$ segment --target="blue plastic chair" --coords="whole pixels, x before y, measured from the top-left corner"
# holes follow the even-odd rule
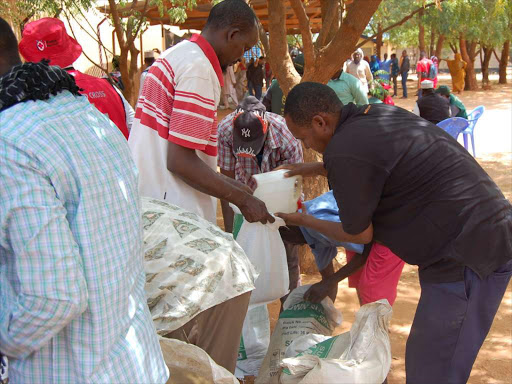
[[[478,106],[469,114],[467,119],[469,124],[468,128],[463,131],[464,147],[469,151],[468,141],[468,137],[470,136],[472,145],[473,152],[473,156],[476,157],[475,147],[474,134],[474,130],[477,123],[479,119],[485,111],[485,106]]]
[[[443,120],[436,125],[441,128],[449,134],[456,140],[461,133],[469,127],[469,123],[466,119],[459,117],[454,117]]]

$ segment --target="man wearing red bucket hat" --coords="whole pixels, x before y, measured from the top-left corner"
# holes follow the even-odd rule
[[[24,29],[22,38],[19,44],[19,51],[26,61],[38,62],[44,59],[49,60],[49,64],[58,66],[64,69],[74,77],[77,85],[82,89],[81,94],[85,95],[92,104],[103,113],[108,115],[111,121],[116,125],[127,139],[134,114],[133,110],[122,94],[105,79],[96,78],[82,73],[73,68],[73,63],[78,59],[82,52],[82,48],[77,41],[67,34],[64,23],[60,20],[55,18],[43,18],[27,24]]]

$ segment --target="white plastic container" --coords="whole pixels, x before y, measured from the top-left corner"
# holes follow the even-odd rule
[[[267,210],[271,213],[281,212],[284,213],[292,213],[297,211],[302,194],[302,176],[296,176],[285,178],[284,176],[289,170],[278,170],[251,176],[257,181],[257,187],[254,192],[254,196],[260,199],[266,204]]]

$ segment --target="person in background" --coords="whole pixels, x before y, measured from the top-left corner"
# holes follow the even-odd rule
[[[285,106],[285,118],[289,129],[305,146],[323,154],[323,162],[299,164],[292,174],[305,176],[326,175],[338,204],[341,223],[320,220],[304,213],[278,214],[290,225],[298,225],[314,229],[335,240],[366,244],[375,241],[387,247],[407,263],[419,266],[421,294],[407,343],[405,361],[407,383],[421,384],[444,383],[466,383],[479,350],[489,331],[512,276],[512,205],[489,176],[467,150],[443,130],[401,108],[385,105],[356,106],[352,103],[344,107],[333,91],[323,84],[304,82],[294,87],[288,95]],[[316,303],[328,294],[321,283],[314,291]]]
[[[144,81],[149,71],[149,69],[156,59],[155,56],[155,50],[144,51],[144,68],[142,72],[141,73],[139,85],[139,97],[142,92]]]
[[[362,84],[358,79],[351,75],[340,70],[336,73],[335,73],[331,79],[327,84],[330,88],[334,90],[341,102],[345,105],[349,103],[353,103],[357,105],[363,105],[368,104],[368,99]]]
[[[263,83],[264,75],[263,64],[261,61],[263,58],[263,56],[255,59],[252,65],[250,65],[247,72],[249,93],[251,96],[255,96],[259,100],[261,100],[262,94]]]
[[[439,58],[438,60],[437,56],[431,56],[430,60],[432,61],[434,67],[433,68],[432,66],[433,70],[431,68],[430,77],[434,78],[432,80],[434,84],[434,88],[437,88],[438,81],[439,67]],[[431,74],[435,74],[434,76]]]
[[[343,71],[355,77],[360,80],[367,95],[369,88],[369,83],[373,80],[373,76],[369,65],[367,61],[362,60],[363,55],[363,51],[359,47],[352,55],[352,59],[347,61],[344,66]]]
[[[238,100],[235,87],[236,83],[236,79],[233,67],[233,65],[229,65],[223,75],[224,82],[224,86],[222,87],[223,103],[224,103],[223,108],[231,108],[230,97],[235,106],[238,105]]]
[[[243,57],[238,60],[237,64],[235,64],[235,73],[236,83],[235,88],[236,90],[237,100],[241,100],[244,98],[246,91],[247,75],[246,77],[247,69],[245,62],[245,58]]]
[[[402,54],[400,61],[400,69],[401,81],[403,90],[403,94],[402,99],[407,99],[408,95],[407,90],[407,83],[408,73],[410,69],[410,60],[405,49],[404,51],[403,49]]]
[[[112,65],[112,72],[110,72],[110,76],[114,81],[117,87],[122,91],[125,89],[124,84],[122,81],[122,77],[120,69],[120,57],[118,56],[114,56],[111,63]]]
[[[413,113],[429,121],[434,124],[436,124],[450,117],[451,117],[451,112],[449,100],[439,94],[434,92],[433,86],[433,82],[429,80],[424,80],[421,84],[422,95],[416,102],[413,111]]]
[[[456,53],[454,59],[455,60],[450,60],[446,59],[447,64],[449,69],[452,80],[452,85],[453,91],[459,93],[459,94],[463,92],[465,85],[465,70],[467,66],[466,62],[462,60],[462,57],[460,53]]]
[[[249,94],[250,95],[254,96],[254,86],[251,79],[252,79],[253,73],[255,71],[254,62],[255,64],[255,59],[251,57],[248,64],[247,65],[246,75],[247,83],[247,90]]]
[[[397,96],[397,78],[400,72],[400,68],[398,59],[397,58],[395,53],[394,52],[391,56],[391,69],[390,67],[391,73],[390,71],[391,78],[393,85],[393,91],[394,89],[393,97]]]
[[[285,164],[303,163],[303,156],[302,145],[287,129],[284,118],[276,114],[266,111],[265,106],[253,96],[248,96],[241,103],[235,111],[224,118],[219,124],[218,130],[219,144],[219,152],[218,163],[221,173],[246,185],[254,190],[256,185],[252,175],[269,172]],[[284,241],[286,251],[290,283],[289,287],[290,292],[300,285],[299,255],[298,246]],[[222,199],[221,204],[226,232],[233,233],[233,210],[229,207],[229,203]],[[281,301],[283,304],[286,297],[282,297]],[[246,136],[241,132],[247,132]]]
[[[451,114],[452,117],[459,117],[467,119],[468,117],[466,108],[460,99],[451,92],[449,86],[442,85],[436,89],[435,93],[440,95],[448,99],[450,104]]]
[[[139,171],[139,187],[142,195],[164,200],[195,213],[211,222],[216,223],[217,198],[225,199],[238,207],[249,222],[261,221],[265,223],[274,220],[267,210],[264,203],[252,196],[252,192],[244,185],[217,172],[217,107],[221,98],[222,73],[228,66],[236,61],[258,41],[258,34],[255,14],[243,0],[225,0],[211,9],[206,25],[201,34],[194,34],[189,41],[183,41],[166,51],[150,68],[136,113],[133,129],[128,142]]]
[[[391,59],[388,60],[388,54],[386,53],[384,53],[384,60],[379,63],[379,69],[384,71],[388,73],[379,75],[380,78],[388,81],[390,80],[391,68]]]
[[[42,18],[25,25],[19,47],[19,51],[26,61],[38,62],[44,59],[48,60],[50,65],[56,65],[65,70],[74,77],[77,84],[81,91],[95,107],[110,118],[128,140],[135,112],[119,90],[106,79],[97,78],[80,72],[73,67],[73,63],[78,59],[82,52],[82,48],[77,41],[67,34],[64,24],[61,20],[54,18]]]
[[[433,79],[430,78],[430,68],[433,63],[430,59],[428,59],[425,52],[421,50],[420,55],[420,59],[417,63],[416,70],[418,78],[417,88],[418,90],[418,96],[421,97],[422,93],[421,83],[425,80],[430,80],[433,84]]]
[[[47,61],[21,63],[16,39],[7,22],[0,17],[0,184],[0,354],[8,357],[9,383],[165,383],[169,377],[146,301],[140,199],[137,189],[137,172],[125,140],[111,121],[81,95],[72,75],[57,66],[50,66]],[[32,40],[28,47],[48,53],[61,44],[64,37],[58,23],[52,23],[55,32],[48,39]],[[61,52],[70,54],[69,48]]]
[[[375,72],[379,71],[380,67],[378,60],[376,55],[372,55],[371,58],[369,66],[370,66],[370,70],[372,74],[373,77],[375,77]]]

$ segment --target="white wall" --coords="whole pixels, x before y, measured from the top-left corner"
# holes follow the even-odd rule
[[[71,19],[69,24],[63,15],[60,17],[66,25],[68,33],[72,36],[72,29],[75,34],[77,41],[82,47],[84,53],[91,59],[100,65],[100,56],[98,44],[87,32],[96,37],[97,25],[104,19],[105,15],[94,9],[85,14],[88,23],[81,17],[76,17],[77,21]],[[142,50],[137,59],[139,68],[141,66],[141,57],[145,51],[157,48],[161,51],[164,49],[163,44],[162,33],[160,24],[155,26],[150,26],[144,33],[142,39]],[[114,51],[112,47],[112,34],[114,29],[110,24],[110,20],[108,19],[100,25],[100,35],[103,45],[112,52]],[[93,65],[83,53],[75,63],[75,67],[79,70],[84,72]],[[165,26],[166,29],[171,29],[172,33],[181,34],[185,31],[180,31],[178,27]],[[120,50],[116,39],[115,53],[119,56]],[[136,47],[141,51],[140,39],[136,38]],[[105,66],[106,61],[103,49],[102,52],[103,66]],[[108,56],[107,60],[110,62],[112,58],[112,54],[107,52]],[[89,24],[94,28],[92,29]]]

